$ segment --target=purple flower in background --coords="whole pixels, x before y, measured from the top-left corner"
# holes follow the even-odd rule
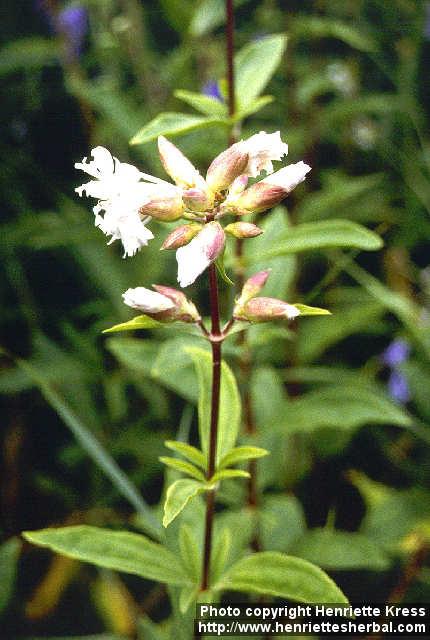
[[[410,346],[408,342],[403,339],[399,338],[392,341],[382,355],[382,360],[384,364],[390,367],[395,367],[401,364],[406,361],[409,355],[410,351]]]
[[[218,82],[212,80],[208,80],[210,81],[206,82],[202,89],[202,93],[207,96],[215,99],[221,102],[225,101],[224,100],[219,88]]]
[[[405,377],[402,373],[395,369],[391,373],[388,382],[388,390],[391,397],[397,402],[401,404],[406,404],[410,399],[410,393],[408,383]]]
[[[426,13],[424,27],[424,37],[428,40],[430,40],[430,4],[428,1],[426,4]]]
[[[88,18],[86,8],[80,5],[67,7],[58,13],[56,24],[57,31],[64,36],[66,43],[66,53],[69,60],[73,60],[79,57],[88,27]]]

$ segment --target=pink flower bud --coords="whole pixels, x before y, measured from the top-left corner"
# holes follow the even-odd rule
[[[258,182],[252,185],[236,197],[226,199],[223,209],[240,215],[251,212],[261,212],[278,204],[300,183],[305,180],[306,174],[310,171],[310,167],[302,162],[289,165]]]
[[[243,148],[243,143],[238,143],[234,144],[215,158],[209,167],[206,177],[206,181],[208,185],[214,192],[224,190],[239,176],[243,173],[248,163],[248,153]]]
[[[178,281],[181,287],[185,287],[193,283],[200,274],[221,254],[224,249],[225,243],[225,237],[224,230],[218,222],[213,221],[206,224],[200,232],[185,246],[178,249],[176,255],[178,266]]]
[[[244,320],[256,323],[263,322],[285,318],[286,319],[292,319],[300,315],[300,311],[296,307],[278,299],[263,297],[249,299],[240,309],[234,309],[234,317],[239,320]]]
[[[241,238],[242,239],[255,237],[261,235],[264,231],[259,227],[252,223],[245,222],[239,221],[241,222],[232,223],[226,226],[224,229],[225,232],[230,234],[237,238]]]
[[[185,208],[182,199],[182,194],[180,189],[176,187],[161,184],[152,186],[147,190],[149,199],[139,210],[140,215],[147,215],[165,221],[173,221],[179,219],[182,215]]]
[[[167,312],[168,314],[172,314],[172,318],[184,322],[198,322],[201,318],[193,302],[192,302],[180,291],[173,288],[160,285],[152,285],[157,292],[170,299],[175,304],[175,309]]]
[[[183,191],[182,198],[185,205],[189,210],[198,212],[202,212],[212,208],[213,204],[213,197],[210,197],[208,193],[200,189],[194,188]]]
[[[174,229],[166,238],[163,243],[161,247],[162,250],[168,250],[177,249],[189,243],[192,239],[203,227],[203,225],[196,223],[192,223],[188,224],[182,225]]]
[[[240,316],[246,303],[252,298],[258,295],[263,288],[270,274],[271,269],[270,269],[256,273],[245,282],[239,297],[237,298],[233,312],[233,316],[236,317]]]
[[[200,175],[198,171],[180,150],[163,136],[159,136],[158,141],[158,147],[161,160],[166,171],[176,184],[186,189],[199,186],[204,188],[206,185],[204,180]]]

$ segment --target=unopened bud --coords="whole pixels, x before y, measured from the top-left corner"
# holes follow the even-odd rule
[[[230,234],[237,238],[243,239],[257,237],[263,233],[263,229],[252,223],[244,222],[240,221],[240,222],[231,223],[224,228],[225,232]]]
[[[229,189],[228,193],[230,198],[238,195],[244,191],[247,186],[248,182],[248,175],[244,174],[237,177],[233,182]]]
[[[296,307],[278,299],[263,297],[258,297],[251,299],[239,309],[235,309],[234,313],[234,317],[239,320],[244,320],[255,323],[264,322],[285,318],[286,319],[292,319],[300,315],[300,311]]]
[[[180,189],[173,186],[155,185],[150,189],[149,201],[144,204],[138,211],[143,215],[147,215],[165,221],[173,221],[179,219],[182,215],[185,208],[182,199],[182,194]]]
[[[183,322],[198,322],[201,318],[194,303],[189,300],[182,292],[173,288],[160,285],[152,285],[157,292],[170,299],[175,304],[175,309],[167,312],[168,313],[173,315],[173,319],[182,321]]]
[[[239,176],[243,173],[248,163],[248,153],[243,148],[243,143],[239,142],[234,144],[215,158],[209,167],[206,177],[206,181],[208,185],[214,192],[224,190]]]
[[[137,309],[149,315],[157,314],[174,308],[175,306],[174,301],[158,292],[152,291],[143,287],[138,287],[136,288],[130,288],[122,295],[124,303],[132,308]]]
[[[251,212],[261,212],[278,204],[300,183],[305,180],[306,174],[310,171],[310,167],[302,162],[289,165],[247,188],[235,198],[228,198],[225,203],[225,209],[240,215]]]
[[[202,212],[212,208],[213,204],[213,195],[212,197],[206,192],[201,189],[194,188],[183,191],[182,198],[185,205],[189,210],[198,212]]]
[[[154,291],[141,287],[127,290],[123,295],[124,303],[133,308],[141,311],[147,315],[161,322],[170,322],[179,320],[183,322],[196,322],[201,319],[196,308],[192,302],[188,300],[184,294],[172,288],[159,285],[153,285]]]
[[[197,170],[180,150],[163,136],[158,136],[158,147],[161,160],[166,171],[176,184],[186,189],[198,186],[205,187],[205,182]]]
[[[193,239],[190,243],[185,246],[178,249],[176,255],[178,266],[178,281],[183,288],[193,283],[200,274],[221,254],[224,249],[225,243],[225,237],[224,230],[218,222],[213,221],[204,225],[202,229]]]
[[[194,237],[203,227],[203,225],[196,223],[191,223],[189,224],[181,225],[173,230],[165,239],[161,247],[162,250],[168,250],[177,249],[189,243]]]
[[[244,306],[250,299],[258,295],[263,288],[270,274],[270,269],[256,273],[245,282],[239,297],[236,301],[233,314],[235,316],[241,313]]]

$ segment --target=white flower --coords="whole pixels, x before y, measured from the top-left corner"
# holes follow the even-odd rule
[[[248,165],[243,173],[248,176],[252,177],[256,177],[264,171],[271,174],[273,170],[272,160],[281,160],[283,156],[288,155],[288,145],[281,140],[279,131],[269,134],[263,131],[258,132],[246,140],[238,143],[243,151],[248,153]]]
[[[141,287],[128,289],[122,296],[125,304],[131,307],[142,311],[145,313],[157,313],[175,308],[174,302],[166,296],[154,291]]]
[[[291,164],[264,178],[262,182],[283,188],[285,191],[290,192],[299,184],[304,181],[307,174],[312,168],[301,160],[299,163]]]
[[[220,254],[224,248],[225,242],[225,235],[221,226],[216,222],[210,222],[204,226],[202,230],[185,246],[179,248],[176,253],[176,257],[178,264],[178,281],[181,287],[185,287],[193,283],[196,279]]]
[[[167,183],[151,176],[141,172],[135,167],[126,163],[122,163],[116,158],[104,147],[98,146],[92,150],[91,154],[93,158],[89,163],[85,157],[82,163],[76,163],[75,167],[84,171],[95,179],[76,188],[76,192],[82,197],[84,191],[87,195],[99,200],[93,209],[95,216],[95,225],[101,229],[107,236],[111,236],[110,243],[118,239],[123,243],[125,256],[134,255],[141,247],[146,245],[153,235],[145,226],[149,219],[141,216],[138,210],[149,201],[154,189],[154,182],[161,189],[165,188]]]

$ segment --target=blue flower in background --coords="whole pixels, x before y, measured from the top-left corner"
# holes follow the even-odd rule
[[[391,397],[398,403],[405,404],[410,400],[410,392],[407,379],[399,369],[399,366],[408,359],[410,352],[410,346],[408,342],[401,337],[392,341],[383,353],[381,358],[383,363],[391,369],[390,376],[388,382],[388,391]]]
[[[80,56],[83,44],[88,28],[88,17],[86,8],[80,5],[73,5],[66,8],[59,12],[57,19],[57,31],[65,37],[66,43],[66,53],[69,60],[77,59]]]
[[[424,27],[424,37],[428,40],[430,40],[430,4],[428,1],[426,4],[426,13]]]
[[[397,370],[393,369],[390,375],[388,382],[388,390],[391,397],[397,402],[401,404],[406,404],[410,399],[410,394],[408,382],[403,374]]]
[[[215,99],[221,102],[225,101],[224,100],[219,88],[218,82],[212,80],[208,80],[210,81],[206,82],[202,89],[202,93],[207,96]]]
[[[410,344],[405,340],[400,338],[392,341],[382,355],[382,359],[385,364],[390,367],[395,367],[404,362],[408,359],[410,351]]]

